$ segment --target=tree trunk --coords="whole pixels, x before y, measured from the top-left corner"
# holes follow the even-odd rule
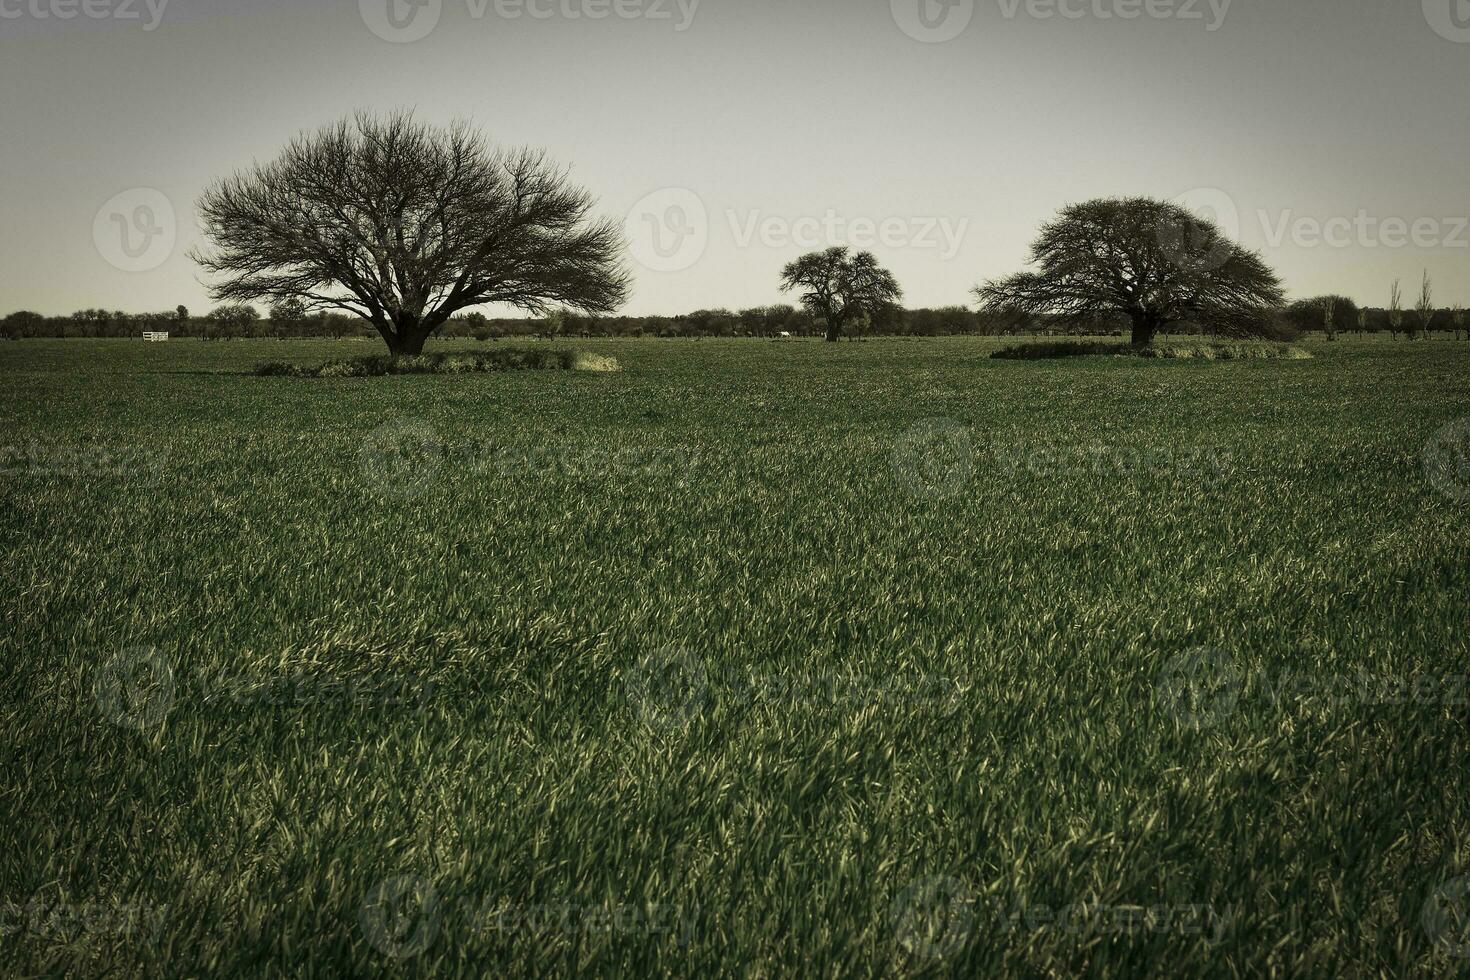
[[[394,343],[390,343],[390,351],[395,357],[402,356],[417,356],[422,355],[427,336],[415,330],[405,333],[398,334]]]
[[[1157,324],[1154,318],[1146,314],[1134,314],[1132,318],[1132,345],[1136,347],[1145,347],[1151,345],[1157,330]]]
[[[829,319],[825,337],[826,342],[835,343],[839,341],[841,334],[841,324],[835,321]]]
[[[388,345],[391,355],[395,357],[421,355],[428,337],[432,331],[427,325],[411,322],[399,322],[387,328],[379,325],[379,331]]]

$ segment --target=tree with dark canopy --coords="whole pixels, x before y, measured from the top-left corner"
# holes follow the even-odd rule
[[[821,252],[811,253],[787,265],[783,271],[782,290],[803,289],[801,300],[808,313],[825,321],[827,342],[838,342],[845,327],[865,314],[873,316],[902,298],[902,291],[892,274],[880,267],[872,253],[864,252],[849,258],[849,248],[835,247]]]
[[[1248,252],[1224,236],[1215,224],[1176,204],[1145,198],[1098,200],[1066,207],[1056,220],[1044,226],[1032,249],[1032,262],[1040,269],[985,284],[975,291],[984,311],[1009,315],[1050,316],[1062,321],[1085,322],[1123,313],[1132,322],[1132,344],[1145,347],[1169,324],[1191,322],[1213,333],[1236,337],[1268,335],[1276,311],[1285,303],[1280,281],[1256,253]]]
[[[211,290],[216,302],[301,301],[309,311],[348,311],[372,323],[394,355],[419,355],[427,339],[461,309],[502,302],[539,316],[560,305],[595,313],[612,312],[625,301],[629,279],[619,260],[624,243],[614,223],[589,220],[594,200],[536,151],[495,149],[461,123],[445,129],[426,126],[405,112],[382,117],[360,112],[353,119],[295,139],[278,159],[213,184],[199,204],[202,228],[214,247],[193,255],[206,271],[224,277]]]

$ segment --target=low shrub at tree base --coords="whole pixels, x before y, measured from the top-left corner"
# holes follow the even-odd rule
[[[393,375],[440,374],[463,374],[526,370],[570,370],[607,373],[621,370],[614,358],[580,352],[540,349],[503,348],[487,352],[452,353],[403,357],[375,356],[332,361],[318,366],[274,362],[258,365],[254,374],[267,377],[330,378],[373,377]]]
[[[1032,343],[1008,347],[993,354],[992,358],[1022,360],[1050,359],[1093,356],[1134,357],[1152,359],[1240,360],[1269,359],[1301,360],[1313,358],[1309,352],[1291,345],[1279,343],[1215,342],[1182,342],[1158,344],[1148,347],[1098,341],[1080,341],[1076,342]]]

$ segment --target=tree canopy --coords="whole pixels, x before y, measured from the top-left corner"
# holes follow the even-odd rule
[[[787,265],[783,271],[782,291],[802,290],[801,301],[807,312],[825,321],[827,342],[839,341],[845,327],[864,315],[872,316],[902,298],[902,292],[892,274],[880,267],[873,253],[865,252],[849,257],[849,248],[833,247],[821,252],[811,253]]]
[[[352,119],[294,139],[278,159],[214,183],[199,202],[201,225],[213,247],[193,254],[205,270],[220,277],[211,291],[217,303],[300,301],[309,311],[341,310],[370,321],[394,353],[419,354],[426,340],[458,311],[488,303],[504,303],[540,316],[558,305],[600,314],[615,310],[625,299],[629,279],[620,262],[622,236],[612,222],[591,220],[593,199],[537,151],[495,149],[464,124],[435,129],[402,112],[383,117],[360,113]]]
[[[1224,236],[1215,224],[1178,205],[1148,198],[1102,199],[1069,206],[1043,228],[1032,248],[1031,262],[1039,268],[979,286],[975,293],[985,311],[1084,320],[1120,313],[1132,320],[1134,344],[1147,345],[1169,323],[1193,322],[1214,333],[1240,337],[1266,334],[1284,298],[1280,281],[1256,253],[1249,252]]]

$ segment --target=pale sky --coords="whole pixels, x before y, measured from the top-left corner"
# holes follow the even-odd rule
[[[1382,307],[1395,277],[1411,297],[1427,267],[1441,304],[1470,301],[1470,0],[1173,0],[318,0],[0,0],[0,217],[0,314],[22,308],[56,315],[94,306],[135,311],[210,307],[187,249],[199,240],[194,203],[210,179],[274,155],[290,137],[362,109],[414,108],[432,123],[467,117],[499,143],[543,147],[599,198],[603,215],[629,221],[635,286],[625,313],[666,313],[778,303],[780,266],[805,251],[835,243],[870,248],[900,278],[910,306],[968,305],[976,282],[1020,270],[1038,226],[1066,203],[1114,194],[1174,197],[1213,210],[1246,246],[1262,250],[1295,297],[1333,291]]]

